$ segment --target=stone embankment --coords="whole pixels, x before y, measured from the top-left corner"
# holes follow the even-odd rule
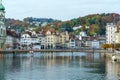
[[[116,53],[103,53],[103,56],[105,56],[111,59],[112,61],[112,57],[115,56],[116,60],[116,62],[119,62],[120,64],[120,53],[114,54]]]
[[[106,50],[96,49],[86,49],[82,48],[84,49],[47,49],[35,50],[32,51],[36,52],[87,52],[94,53],[92,52],[97,53],[102,53],[106,52]],[[0,53],[14,53],[12,52],[19,53],[25,53],[31,51],[29,50],[0,50]]]

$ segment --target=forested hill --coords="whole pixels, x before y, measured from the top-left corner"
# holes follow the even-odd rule
[[[89,35],[95,35],[93,34],[100,35],[105,35],[105,28],[106,24],[112,22],[116,23],[119,19],[119,14],[114,13],[111,13],[107,14],[95,14],[89,15],[82,17],[77,18],[70,20],[62,22],[58,22],[54,24],[54,28],[55,26],[59,28],[55,28],[58,29],[61,27],[62,30],[66,30],[70,32],[73,32],[75,34],[79,34],[80,31],[87,31],[85,32]],[[78,26],[82,26],[82,27],[76,30],[73,30],[73,27],[77,27]],[[87,29],[86,27],[87,25]]]
[[[74,34],[79,34],[80,31],[87,31],[85,32],[89,35],[95,35],[93,34],[100,35],[104,35],[105,33],[105,28],[106,24],[112,22],[116,23],[119,19],[119,17],[120,15],[116,13],[110,13],[106,14],[105,13],[101,14],[95,14],[89,15],[82,17],[72,19],[67,21],[63,21],[51,19],[43,18],[36,18],[28,17],[23,20],[23,21],[11,19],[7,19],[5,20],[6,26],[10,26],[10,27],[21,31],[21,32],[28,28],[33,27],[39,29],[35,31],[42,30],[38,28],[44,28],[44,25],[47,29],[47,27],[51,27],[55,29],[56,30],[63,31],[67,31]],[[81,26],[81,27],[75,30],[73,30],[73,27],[79,27],[77,26]],[[86,27],[87,25],[87,29]]]
[[[35,28],[42,27],[49,24],[52,24],[58,21],[59,20],[55,20],[50,18],[38,18],[26,17],[28,18],[24,18],[23,21],[19,20],[12,19],[8,18],[5,19],[5,23],[7,27],[7,28],[11,28],[19,31],[22,32],[29,28]]]

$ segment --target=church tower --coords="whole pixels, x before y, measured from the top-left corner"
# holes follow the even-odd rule
[[[3,49],[4,48],[4,44],[6,40],[6,32],[5,19],[5,8],[2,3],[2,0],[0,0],[0,49]]]
[[[2,3],[2,0],[0,0],[0,21],[3,22],[4,22],[5,18],[5,8]]]

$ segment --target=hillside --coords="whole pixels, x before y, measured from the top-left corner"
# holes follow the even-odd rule
[[[115,22],[119,21],[119,17],[120,15],[116,13],[110,13],[106,14],[104,13],[102,14],[95,14],[89,15],[82,17],[71,19],[73,20],[63,21],[58,20],[43,18],[34,18],[30,17],[24,18],[24,20],[23,21],[11,19],[7,19],[5,20],[6,26],[10,26],[12,28],[16,29],[21,32],[25,30],[25,29],[32,28],[30,27],[36,28],[36,31],[41,30],[41,28],[45,27],[48,28],[46,27],[51,27],[55,29],[55,30],[64,31],[68,31],[69,33],[78,34],[79,34],[80,31],[85,31],[87,34],[92,36],[96,34],[97,35],[105,35],[105,28],[106,24],[112,22],[117,23]],[[78,27],[76,26],[80,26],[82,27],[75,30],[73,30],[74,27]]]
[[[105,13],[101,14],[95,14],[89,15],[82,17],[77,18],[70,20],[62,22],[57,22],[51,26],[54,26],[54,28],[60,30],[59,28],[61,28],[62,31],[66,30],[73,33],[74,34],[79,34],[80,31],[86,31],[87,34],[92,36],[92,35],[96,34],[97,35],[105,35],[105,27],[107,23],[111,23],[112,22],[117,23],[115,22],[119,21],[119,14],[114,13],[110,13],[106,14]],[[73,27],[77,27],[78,26],[82,26],[82,27],[76,30],[73,30]]]
[[[45,26],[49,24],[52,24],[58,21],[53,19],[49,18],[51,19],[43,18],[37,18],[27,17],[26,19],[25,17],[23,21],[7,18],[9,19],[5,19],[5,23],[7,27],[7,28],[11,28],[16,30],[20,32],[22,32],[29,28],[36,28]]]

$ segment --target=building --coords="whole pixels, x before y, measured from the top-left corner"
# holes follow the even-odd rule
[[[87,34],[83,31],[81,31],[79,35],[76,35],[77,38],[79,38],[79,40],[82,40],[82,37],[87,37]]]
[[[115,43],[120,43],[120,31],[116,31],[115,34]]]
[[[68,47],[69,43],[69,35],[67,31],[63,32],[59,33],[61,32],[54,30],[53,28],[49,28],[45,30],[41,33],[45,36],[45,47],[43,48],[50,49],[55,49],[58,48],[56,49],[60,48],[58,49]]]
[[[118,21],[117,24],[117,31],[115,33],[115,43],[120,43],[120,21]]]
[[[61,40],[59,40],[62,48],[63,46],[64,48],[69,46],[69,35],[67,31],[60,33],[60,38],[59,39]]]
[[[74,38],[70,38],[69,47],[70,48],[75,48],[76,46],[75,39]]]
[[[82,37],[82,42],[81,46],[83,47],[90,48],[100,48],[102,43],[103,43],[103,42],[100,37],[101,36],[89,36],[85,37]]]
[[[20,39],[19,41],[20,37],[19,33],[18,33],[14,30],[9,28],[9,29],[6,30],[6,36],[5,47],[3,47],[7,50],[14,49],[19,49],[20,45],[19,46]]]
[[[50,49],[51,49],[55,48],[59,38],[57,38],[56,31],[52,28],[51,28],[46,31],[45,32],[45,40],[46,40],[45,44],[45,48]]]
[[[6,28],[4,23],[5,19],[5,8],[2,3],[1,0],[0,1],[0,49],[3,49],[4,48],[4,44],[6,40],[5,41],[6,37]]]
[[[23,33],[22,35],[21,33],[20,45],[21,45],[21,49],[28,49],[28,47],[31,43],[31,38],[29,34],[25,33]]]
[[[6,36],[6,41],[5,46],[6,50],[10,50],[13,49],[13,37],[9,35]]]
[[[21,47],[21,49],[29,49],[27,50],[31,49],[35,50],[40,49],[40,44],[39,39],[36,33],[34,31],[32,32],[26,32],[22,34],[21,35],[20,43]]]
[[[115,24],[111,23],[107,23],[106,28],[106,44],[114,44],[115,42],[115,33],[117,30],[117,26]]]
[[[40,48],[40,44],[38,36],[38,34],[34,31],[31,32],[31,38],[30,36],[31,40],[29,46],[33,45],[32,46],[32,49],[35,50],[39,50]]]
[[[96,49],[100,48],[100,41],[96,40],[93,40],[92,42],[92,46],[91,47]]]
[[[41,50],[42,49],[45,49],[45,35],[44,35],[40,32],[39,34],[38,32],[38,37],[40,45]]]
[[[75,49],[81,48],[81,40],[79,40],[79,38],[74,35],[70,35],[69,46],[69,48],[77,48]]]

